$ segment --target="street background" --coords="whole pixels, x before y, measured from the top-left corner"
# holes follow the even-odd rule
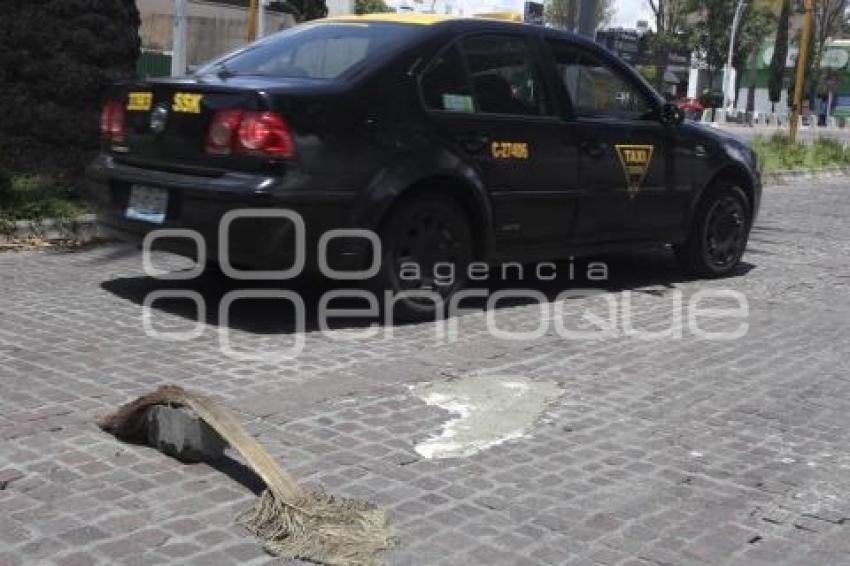
[[[745,294],[750,305],[749,334],[732,343],[686,339],[649,342],[623,337],[592,343],[566,341],[552,333],[532,343],[498,341],[484,332],[483,313],[463,316],[458,343],[436,343],[432,323],[402,326],[389,338],[340,345],[310,331],[307,351],[292,364],[239,363],[221,355],[214,316],[207,321],[202,338],[186,343],[164,342],[145,337],[140,303],[148,292],[178,286],[145,277],[137,251],[113,245],[70,253],[6,253],[0,259],[0,564],[257,564],[275,561],[263,553],[260,542],[232,522],[236,514],[252,506],[259,483],[238,463],[183,465],[148,447],[123,444],[97,429],[94,418],[163,383],[173,383],[210,395],[230,407],[300,482],[322,486],[331,493],[369,499],[387,508],[401,545],[387,556],[390,564],[573,565],[749,564],[850,565],[850,345],[847,338],[850,315],[850,205],[845,178],[766,188],[763,209],[740,271],[720,281],[684,281],[667,252],[605,258],[611,265],[610,293],[632,292],[637,326],[649,329],[668,326],[673,290],[732,289]],[[437,434],[452,415],[417,398],[409,387],[477,374],[511,375],[556,383],[564,390],[527,435],[465,458],[427,460],[413,447]],[[247,304],[233,313],[232,335],[239,348],[269,350],[290,345],[289,322],[268,305]],[[165,302],[153,309],[158,329],[189,330],[194,324],[191,304]],[[519,305],[499,309],[495,318],[504,329],[532,328],[538,324],[539,307]],[[214,302],[235,285],[210,274],[189,286]],[[567,302],[566,313],[601,312],[602,303],[589,298]],[[561,281],[537,288],[551,296],[575,284]],[[171,255],[156,258],[175,270],[188,264]]]

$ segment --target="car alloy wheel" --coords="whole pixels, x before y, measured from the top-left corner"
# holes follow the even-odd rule
[[[708,262],[718,270],[725,270],[739,261],[743,253],[746,242],[747,230],[746,211],[739,199],[730,195],[716,201],[708,211],[705,229],[705,251]]]

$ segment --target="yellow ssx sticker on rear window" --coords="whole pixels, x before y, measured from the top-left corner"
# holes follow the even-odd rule
[[[497,142],[499,141],[491,143],[491,153],[493,158],[498,159],[512,159],[525,160],[529,159],[529,147],[528,143],[522,142]]]
[[[128,95],[128,100],[126,108],[127,111],[149,111],[152,105],[153,95],[151,92],[130,92]]]
[[[647,174],[654,152],[654,146],[650,145],[616,145],[616,147],[625,176],[627,192],[632,196],[637,195],[640,191]]]
[[[197,114],[201,113],[201,103],[203,95],[199,94],[183,93],[175,93],[173,102],[172,111],[180,113],[186,113]]]

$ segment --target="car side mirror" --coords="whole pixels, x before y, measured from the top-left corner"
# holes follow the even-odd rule
[[[676,126],[681,125],[685,119],[685,113],[680,107],[672,103],[665,103],[660,109],[659,118],[660,122],[665,125]]]

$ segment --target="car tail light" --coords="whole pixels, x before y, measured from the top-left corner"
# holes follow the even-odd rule
[[[108,101],[104,106],[101,115],[101,135],[103,140],[112,143],[124,143],[126,140],[126,128],[124,106],[122,102],[118,101]]]
[[[234,109],[218,111],[214,116],[207,135],[206,144],[206,153],[223,155],[230,154],[233,150],[233,141],[242,121],[243,111]]]
[[[294,153],[294,143],[291,131],[287,123],[277,114],[269,112],[249,112],[244,115],[239,131],[239,145],[247,152],[286,157],[292,157]]]
[[[295,146],[291,129],[284,119],[277,113],[228,109],[219,111],[215,114],[207,135],[206,152],[213,154],[226,154],[235,153],[271,157],[282,157],[287,158],[295,156]]]

